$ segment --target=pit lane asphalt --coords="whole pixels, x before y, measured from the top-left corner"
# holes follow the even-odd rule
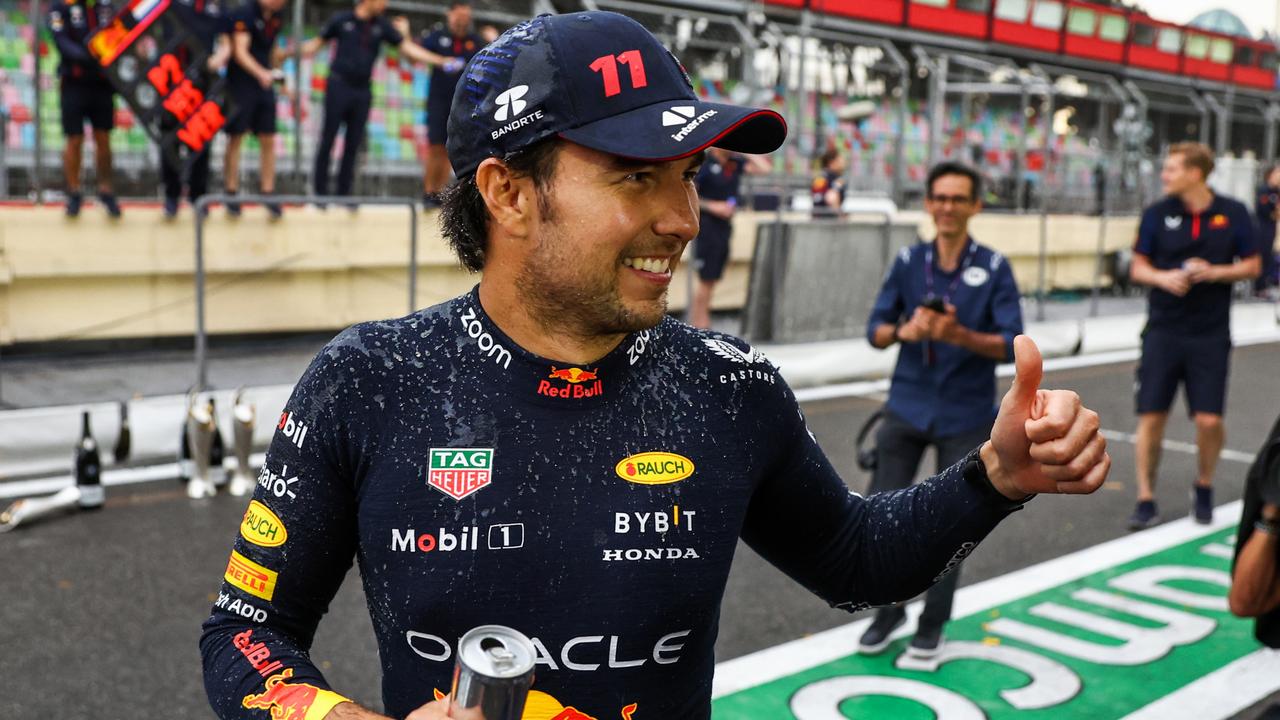
[[[197,645],[200,622],[208,615],[246,500],[225,497],[189,502],[176,481],[112,488],[105,510],[53,520],[0,536],[0,718],[209,718]],[[1114,468],[1108,484],[1090,497],[1040,497],[1001,524],[965,563],[960,583],[969,584],[1125,535],[1124,520],[1133,507],[1133,445],[1112,441]],[[734,564],[724,603],[717,653],[721,661],[845,623],[856,617],[827,607],[742,545]],[[312,655],[334,686],[367,706],[379,708],[379,666],[371,624],[357,578],[351,573],[320,627]],[[1253,455],[1280,408],[1280,345],[1259,345],[1235,350],[1227,412],[1227,448]],[[865,492],[869,479],[855,466],[853,439],[862,422],[880,403],[876,397],[856,397],[805,403],[809,425],[853,490]],[[1133,362],[1050,372],[1044,386],[1074,389],[1101,414],[1105,429],[1132,433]],[[1195,455],[1165,450],[1158,492],[1164,518],[1182,517],[1190,509],[1189,487],[1195,476]],[[1217,505],[1240,497],[1246,464],[1223,460],[1217,474]],[[1173,441],[1194,442],[1194,429],[1178,400],[1166,434]],[[1237,717],[1254,718],[1256,707]]]

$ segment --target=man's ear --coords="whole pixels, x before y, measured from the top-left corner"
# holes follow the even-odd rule
[[[476,186],[492,218],[492,222],[501,228],[506,234],[517,237],[527,237],[532,220],[532,213],[536,208],[535,187],[531,178],[517,175],[497,158],[489,158],[481,162],[476,171]]]

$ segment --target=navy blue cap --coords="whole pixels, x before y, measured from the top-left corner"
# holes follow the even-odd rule
[[[786,122],[775,111],[706,102],[698,98],[683,66],[646,28],[624,15],[600,10],[560,15],[542,15],[512,27],[470,59],[456,88],[448,121],[447,151],[456,176],[470,175],[486,157],[500,157],[553,136],[619,157],[662,162],[690,156],[712,145],[735,151],[755,154],[775,151],[786,138]]]

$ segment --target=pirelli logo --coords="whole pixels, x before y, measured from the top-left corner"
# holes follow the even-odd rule
[[[272,600],[277,579],[277,573],[254,562],[233,550],[224,576],[225,580],[234,586],[252,595],[267,601]]]

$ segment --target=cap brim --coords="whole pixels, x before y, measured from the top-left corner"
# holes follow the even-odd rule
[[[646,106],[562,132],[559,137],[595,150],[623,157],[658,162],[688,157],[712,146],[749,154],[764,154],[778,149],[786,138],[787,126],[783,117],[775,111],[693,100],[678,99]]]

